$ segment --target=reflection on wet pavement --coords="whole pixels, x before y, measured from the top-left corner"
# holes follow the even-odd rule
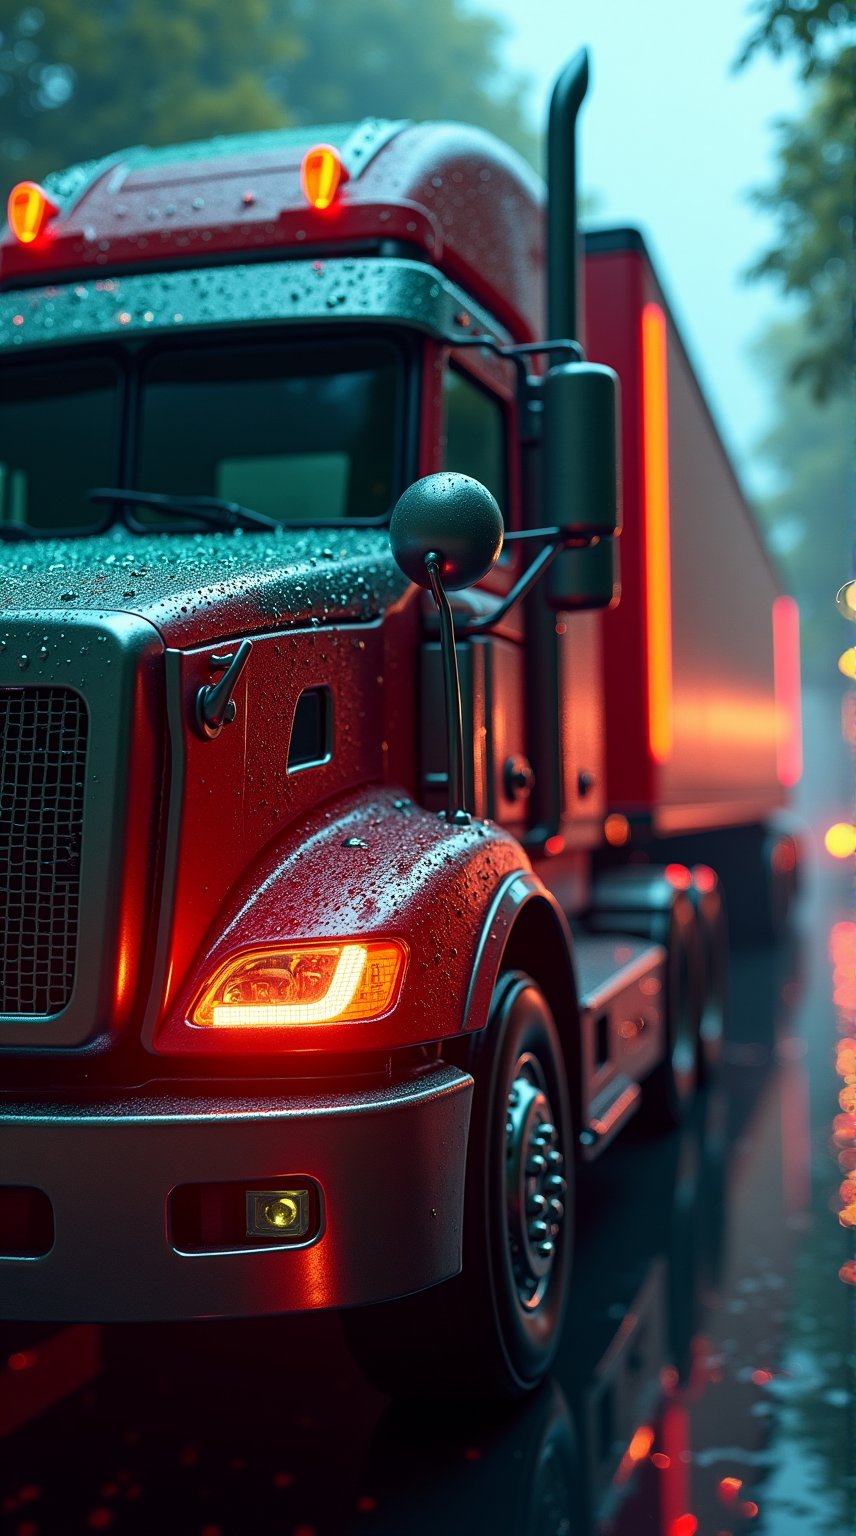
[[[95,1530],[222,1536],[271,1531],[290,1536],[492,1533],[532,1536],[848,1536],[853,1501],[851,1320],[856,1224],[856,925],[850,919],[846,875],[835,869],[816,882],[804,909],[801,939],[778,951],[748,951],[735,956],[730,1029],[721,1071],[681,1134],[652,1141],[632,1128],[589,1173],[580,1192],[578,1253],[569,1323],[554,1378],[516,1413],[492,1420],[468,1417],[453,1402],[422,1408],[383,1399],[360,1381],[334,1317],[101,1330],[103,1361],[99,1375],[87,1329],[88,1370],[74,1375],[81,1350],[66,1330],[5,1326],[0,1421],[47,1356],[67,1363],[54,1407],[34,1391],[27,1421],[1,1441],[0,1526],[16,1536],[55,1536]]]

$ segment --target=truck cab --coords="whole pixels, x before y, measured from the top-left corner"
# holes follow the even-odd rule
[[[557,302],[555,268],[577,283],[573,185],[548,215],[544,189],[510,150],[472,128],[373,121],[124,153],[14,191],[0,253],[0,498],[3,946],[0,992],[0,1306],[9,1317],[107,1320],[245,1315],[341,1306],[366,1369],[389,1389],[446,1379],[513,1396],[541,1380],[558,1344],[570,1265],[574,1168],[606,1145],[646,1098],[656,1119],[679,1120],[717,1044],[723,913],[716,878],[678,863],[615,866],[610,800],[604,620],[617,598],[618,468],[613,372],[585,364],[576,336],[576,300]],[[432,485],[453,520],[462,481],[501,507],[505,530],[483,574],[450,598],[457,645],[443,632],[443,608],[393,558],[389,515],[413,482]],[[566,72],[551,133],[569,149],[586,75],[582,56]],[[461,805],[453,804],[454,710],[460,710]]]

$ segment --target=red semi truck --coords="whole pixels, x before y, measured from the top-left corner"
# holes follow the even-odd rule
[[[627,230],[577,237],[574,130],[588,75],[583,53],[559,77],[550,111],[549,192],[503,144],[461,125],[369,121],[130,151],[13,190],[0,252],[0,642],[2,945],[0,992],[0,1314],[29,1319],[177,1319],[342,1308],[357,1357],[389,1389],[447,1383],[513,1395],[537,1384],[555,1355],[568,1288],[575,1176],[640,1108],[661,1124],[679,1121],[715,1054],[722,1023],[726,937],[719,874],[730,872],[749,916],[779,921],[793,886],[794,843],[767,830],[799,769],[794,605],[782,596],[700,394],[640,236]]]

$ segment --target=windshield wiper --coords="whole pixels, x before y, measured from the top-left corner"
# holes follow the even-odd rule
[[[170,514],[195,518],[209,526],[228,530],[243,527],[263,528],[269,530],[282,528],[281,523],[265,514],[232,501],[206,496],[184,496],[111,487],[99,487],[87,491],[87,499],[94,502],[147,507]]]

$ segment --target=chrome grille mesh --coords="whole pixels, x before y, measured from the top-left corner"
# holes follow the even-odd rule
[[[69,1002],[74,982],[79,912],[80,868],[88,713],[84,699],[69,688],[0,688],[0,1012],[39,1015],[55,1014]]]

